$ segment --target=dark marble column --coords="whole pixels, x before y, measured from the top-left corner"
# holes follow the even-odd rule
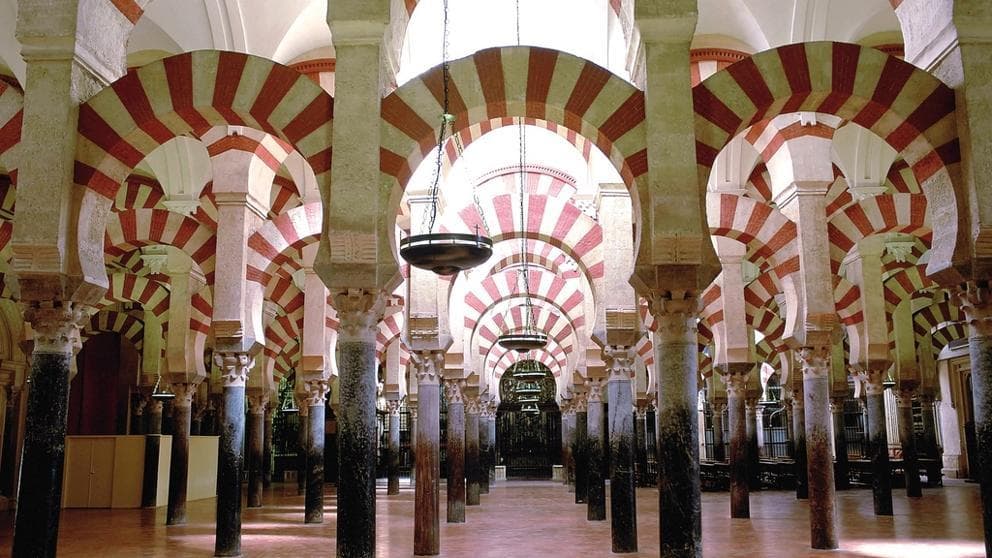
[[[144,415],[147,403],[147,399],[142,394],[136,394],[133,403],[133,408],[131,417],[130,434],[133,435],[141,435],[145,434],[145,417]]]
[[[242,448],[245,434],[245,387],[249,371],[253,366],[253,360],[248,354],[241,352],[224,352],[214,351],[215,363],[220,367],[223,384],[223,411],[221,416],[218,458],[218,476],[216,506],[216,523],[215,556],[241,556],[241,473],[243,466]]]
[[[396,495],[400,493],[400,481],[399,477],[400,459],[400,400],[387,400],[386,405],[389,419],[388,426],[387,453],[387,495]]]
[[[479,449],[479,431],[480,401],[478,396],[466,398],[465,407],[465,470],[467,482],[466,487],[466,505],[472,506],[480,505],[480,479],[481,473]]]
[[[490,437],[489,422],[489,400],[483,400],[480,407],[479,430],[479,456],[480,494],[488,494],[490,490],[490,454],[492,441]]]
[[[69,306],[59,306],[46,308],[33,304],[25,311],[25,318],[34,328],[34,344],[31,357],[30,384],[27,400],[27,409],[13,538],[12,558],[56,557],[61,505],[61,496],[70,369],[73,356],[73,340],[78,338],[78,322],[83,317],[80,311]]]
[[[440,482],[440,374],[443,364],[443,352],[432,352],[414,353],[411,359],[418,383],[418,391],[415,446],[415,464],[416,470],[414,532],[414,554],[420,556],[440,554],[439,510],[440,498],[439,486]]]
[[[921,411],[921,415],[923,426],[922,443],[922,447],[918,448],[927,458],[941,460],[937,435],[935,402],[932,395],[920,394]],[[928,479],[928,482],[933,483],[935,479]]]
[[[836,490],[843,490],[849,488],[849,468],[844,417],[844,409],[845,397],[832,397],[830,401],[830,406],[832,418],[834,451],[835,457],[835,464],[834,473]]]
[[[17,452],[20,401],[22,388],[13,386],[9,388],[6,406],[5,422],[3,438],[3,445],[0,464],[0,494],[12,499],[15,495],[14,484],[15,476],[19,463]]]
[[[992,556],[992,295],[987,280],[979,283],[969,283],[961,293],[959,299],[969,326],[969,344],[971,371],[971,381],[974,409],[975,432],[977,445],[977,470],[973,474],[980,482],[984,524],[986,556]]]
[[[198,403],[194,400],[191,410],[190,435],[193,436],[197,436],[204,435],[203,426],[203,422],[206,412],[206,405],[202,403]]]
[[[587,473],[588,480],[587,491],[587,520],[594,521],[601,521],[606,519],[605,472],[605,434],[603,430],[603,414],[602,391],[605,382],[602,378],[586,379],[587,393],[586,397],[587,409],[587,420],[588,458]]]
[[[732,518],[750,518],[748,471],[749,467],[746,425],[747,421],[745,403],[747,392],[746,387],[749,370],[753,365],[749,363],[731,363],[726,365],[727,371],[724,379],[727,387],[728,416],[730,443],[729,461],[730,467],[730,501]]]
[[[781,402],[782,404],[782,421],[785,427],[786,452],[789,458],[794,458],[794,438],[795,440],[793,429],[793,403],[791,399],[785,399],[783,398]]]
[[[631,372],[636,352],[630,347],[608,347],[603,351],[610,371],[607,386],[609,406],[608,411],[610,464],[612,472],[610,478],[610,509],[612,553],[628,553],[637,552],[637,528],[635,470],[635,440]]]
[[[265,408],[268,402],[268,395],[259,393],[248,397],[249,409],[247,431],[248,440],[246,453],[248,464],[247,508],[262,508],[262,496],[263,488],[262,473],[263,461]]]
[[[723,429],[724,417],[724,412],[727,408],[727,399],[720,398],[716,400],[711,404],[712,420],[711,420],[713,435],[712,434],[713,444],[713,460],[721,462],[727,461],[724,436]]]
[[[496,451],[497,438],[496,437],[496,411],[497,407],[494,402],[490,402],[487,424],[489,432],[490,445],[489,450],[489,475],[491,479],[495,479]]]
[[[802,388],[793,387],[793,407],[792,420],[793,444],[794,473],[796,484],[796,499],[808,499],[808,477],[806,433],[806,421],[804,395]]]
[[[575,463],[575,504],[587,504],[588,496],[588,470],[587,433],[588,419],[585,393],[578,393],[573,398],[573,405],[576,410],[575,441],[576,445],[573,451],[573,459]]]
[[[917,450],[913,426],[912,401],[916,394],[915,389],[901,389],[895,392],[898,412],[898,422],[899,436],[902,449],[906,491],[907,497],[922,497],[922,491]]]
[[[874,505],[875,515],[893,515],[893,510],[891,488],[891,472],[888,448],[888,440],[884,396],[883,371],[879,369],[867,369],[863,374],[867,402],[869,449],[872,466],[872,486]]]
[[[572,449],[575,437],[575,412],[571,399],[562,399],[560,406],[561,410],[562,426],[562,458],[564,469],[564,484],[566,485],[568,492],[574,492],[574,467]]]
[[[651,486],[648,478],[647,421],[647,402],[639,402],[635,410],[634,437],[635,435],[635,469],[636,473],[635,477],[638,486]]]
[[[158,484],[158,468],[161,450],[162,415],[163,411],[163,402],[148,396],[146,408],[147,426],[147,432],[145,436],[144,465],[142,480],[142,493],[141,504],[143,508],[153,508],[157,506]]]
[[[444,381],[447,409],[446,458],[448,466],[447,475],[447,523],[465,523],[465,454],[464,450],[465,428],[465,419],[463,393],[464,380],[457,379]]]
[[[265,409],[264,424],[263,457],[263,466],[262,470],[263,476],[263,488],[270,488],[272,479],[273,456],[272,451],[273,421],[273,410],[274,404],[270,400]]]
[[[376,339],[378,322],[382,319],[385,300],[382,295],[354,289],[332,296],[340,321],[337,345],[337,360],[339,372],[339,397],[341,412],[336,414],[338,418],[338,469],[337,498],[338,510],[336,528],[338,558],[372,558],[375,554],[376,528],[376,504],[375,500],[377,425],[376,411],[377,383]]]
[[[326,400],[329,389],[327,381],[322,379],[307,380],[307,394],[306,405],[308,409],[306,454],[307,454],[305,511],[305,524],[323,523],[325,426]],[[372,470],[372,483],[376,479]]]
[[[646,425],[646,432],[645,430],[647,456],[648,460],[657,463],[657,415],[656,396],[652,394],[648,409],[649,409]],[[646,480],[651,487],[657,484],[657,478],[651,478]]]
[[[174,421],[174,430],[172,438],[167,515],[166,525],[182,525],[186,523],[186,510],[189,458],[189,448],[192,413],[192,403],[197,391],[198,383],[184,383],[173,383],[171,389],[176,396],[173,405]]]
[[[659,484],[659,509],[663,520],[659,522],[660,555],[664,557],[697,558],[702,557],[698,414],[698,346],[695,309],[697,301],[693,298],[675,299],[655,294],[650,300],[651,311],[658,325],[655,340],[658,377],[657,416]]]
[[[416,400],[411,403],[408,399],[408,421],[410,432],[410,448],[409,448],[411,464],[410,471],[410,483],[411,487],[416,487],[416,478],[417,468],[416,464],[418,431],[418,409]]]
[[[747,451],[747,460],[748,464],[747,475],[747,481],[751,491],[755,491],[760,490],[760,450],[758,445],[757,430],[757,423],[758,401],[757,397],[752,396],[745,399],[746,427]]]
[[[802,365],[804,400],[811,540],[811,547],[815,549],[834,549],[838,547],[836,528],[835,497],[830,428],[831,423],[829,379],[831,348],[828,344],[815,347],[805,347],[798,351]]]
[[[296,396],[299,401],[298,406],[298,417],[299,421],[298,438],[298,443],[299,449],[297,457],[297,495],[305,495],[307,490],[308,462],[309,432],[309,407],[305,395],[300,394]]]
[[[148,420],[147,434],[154,435],[162,435],[163,415],[163,408],[164,406],[162,401],[149,398],[146,409]]]

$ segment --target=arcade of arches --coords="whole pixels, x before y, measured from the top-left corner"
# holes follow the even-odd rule
[[[756,552],[785,556],[838,548],[853,555],[992,555],[992,4],[985,0],[212,0],[0,0],[0,465],[1,555],[136,555],[164,555],[194,527],[202,541],[182,555],[274,555],[319,532],[325,553],[349,558],[384,555],[394,532],[404,532],[401,554],[463,556],[480,530],[500,556],[530,556],[527,538],[499,531],[511,519],[535,518],[550,537],[577,512],[582,534],[557,546],[571,556],[622,553],[686,558],[727,553],[744,540],[778,541]],[[424,233],[480,233],[492,239],[492,256],[475,267],[447,276],[408,265],[399,255],[401,239]],[[525,353],[503,348],[499,336],[537,330],[548,340]],[[270,509],[284,516],[279,538],[256,524]],[[796,533],[754,538],[766,518]],[[853,547],[860,534],[879,525],[877,547]]]

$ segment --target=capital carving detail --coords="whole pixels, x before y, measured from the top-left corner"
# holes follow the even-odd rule
[[[602,403],[602,390],[605,382],[600,378],[591,378],[585,380],[585,384],[588,389],[586,396],[586,403]]]
[[[587,412],[587,397],[585,393],[577,393],[573,396],[571,405],[576,413],[583,413]]]
[[[260,415],[264,414],[269,401],[269,396],[266,392],[265,394],[254,395],[247,398],[248,399],[249,413],[252,415]]]
[[[306,407],[320,407],[324,405],[327,396],[330,390],[327,380],[321,379],[306,380]]]
[[[384,293],[358,289],[351,289],[344,292],[340,292],[332,295],[333,304],[338,314],[340,324],[338,331],[339,341],[346,340],[357,340],[373,342],[377,333],[378,324],[382,319],[385,311],[386,299]]]
[[[969,282],[953,294],[955,299],[961,307],[969,327],[969,335],[975,337],[987,337],[992,336],[992,289],[987,281]]]
[[[254,365],[254,359],[249,354],[242,352],[214,352],[214,362],[221,370],[221,378],[223,387],[245,387],[247,380],[249,371]]]
[[[424,352],[415,352],[411,354],[411,361],[414,367],[414,371],[419,385],[438,385],[441,378],[441,370],[443,369],[444,355],[441,351],[426,351]]]
[[[726,390],[728,398],[735,398],[742,399],[746,397],[748,376],[747,374],[731,373],[725,376],[724,379],[726,386]]]
[[[464,395],[463,390],[465,382],[463,379],[447,379],[443,381],[446,400],[449,405],[456,404],[464,404]]]
[[[884,393],[884,371],[877,369],[858,367],[852,367],[852,372],[863,385],[865,389],[865,394],[869,396],[876,395],[880,395]]]
[[[830,397],[830,407],[831,413],[838,413],[843,412],[846,399],[845,397]]]
[[[481,410],[481,399],[477,396],[472,397],[468,397],[464,398],[465,404],[465,410],[466,414],[479,415]]]
[[[79,332],[82,325],[88,316],[83,306],[68,302],[54,302],[29,303],[24,311],[24,319],[31,324],[34,334],[33,353],[72,353],[75,344],[79,339]]]
[[[902,389],[894,390],[897,407],[902,408],[911,408],[913,400],[917,394],[917,390],[904,388]]]
[[[401,402],[398,400],[386,400],[385,404],[388,415],[398,417],[400,414]]]
[[[809,346],[800,348],[796,353],[801,364],[804,378],[817,378],[829,376],[830,366],[831,347],[828,345],[821,345],[817,346]]]
[[[658,342],[662,344],[696,343],[697,327],[698,300],[693,294],[682,292],[684,293],[652,293],[648,298],[649,310],[656,321]]]
[[[193,383],[181,382],[171,384],[171,389],[175,396],[173,403],[174,407],[191,407],[199,386],[199,382]]]
[[[635,352],[632,347],[620,346],[608,346],[603,349],[603,353],[609,370],[609,381],[630,381],[635,356]]]

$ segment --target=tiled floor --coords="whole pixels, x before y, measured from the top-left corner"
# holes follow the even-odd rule
[[[922,499],[910,501],[896,492],[894,517],[874,518],[869,490],[839,492],[841,552],[813,552],[808,549],[807,507],[789,492],[763,492],[752,496],[751,520],[730,520],[727,493],[705,493],[703,499],[704,554],[709,557],[797,557],[802,556],[924,558],[954,558],[984,555],[977,485],[951,484],[939,489],[927,489]],[[585,506],[572,503],[573,496],[557,483],[520,481],[496,484],[480,506],[467,508],[467,524],[444,524],[445,503],[441,505],[442,556],[479,558],[610,557],[610,522],[586,522]],[[214,500],[190,503],[190,524],[180,527],[164,527],[165,508],[154,510],[66,510],[62,517],[59,550],[60,557],[144,557],[211,556],[213,548]],[[334,494],[328,494],[324,525],[302,525],[303,496],[297,496],[295,486],[278,485],[266,493],[264,509],[244,510],[243,550],[246,557],[295,557],[334,556],[335,510]],[[377,537],[379,557],[411,557],[413,492],[404,482],[401,495],[388,497],[379,489]],[[638,490],[639,553],[626,556],[658,556],[658,503],[655,489]],[[3,514],[0,529],[0,556],[9,556],[12,516]]]

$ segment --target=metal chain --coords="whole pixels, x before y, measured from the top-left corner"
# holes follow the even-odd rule
[[[427,235],[433,233],[438,207],[439,183],[441,178],[445,136],[449,126],[453,126],[453,118],[449,113],[449,91],[450,73],[448,57],[449,39],[449,32],[448,25],[449,21],[448,0],[443,0],[442,63],[443,105],[440,125],[438,134],[436,159],[432,184],[429,190],[431,205],[429,212],[425,213]]]
[[[476,177],[470,171],[467,159],[463,159],[464,148],[459,134],[456,134],[452,129],[451,136],[451,140],[454,144],[456,149],[456,160],[463,160],[463,165],[465,168],[465,173],[473,183],[472,190],[473,201],[480,219],[485,236],[489,237],[489,228],[478,194],[478,189],[475,185]],[[480,235],[480,230],[475,232]]]

